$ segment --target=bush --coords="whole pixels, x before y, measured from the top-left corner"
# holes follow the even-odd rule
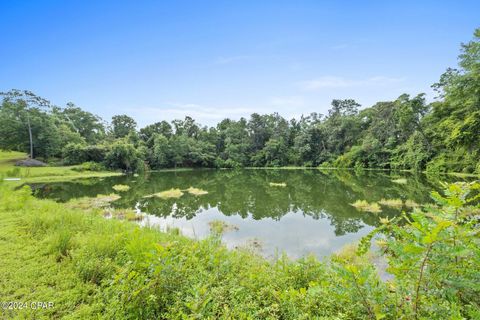
[[[87,160],[85,161],[96,162],[101,162],[105,160],[105,157],[107,152],[107,148],[103,146],[99,145],[89,145],[85,147],[84,148],[84,152]]]
[[[106,151],[105,147],[101,146],[93,145],[85,145],[81,144],[69,143],[64,147],[62,151],[63,159],[64,164],[69,165],[79,164],[85,162],[102,162],[105,158]]]
[[[226,168],[231,168],[236,169],[241,168],[241,164],[238,162],[229,158],[223,162],[223,167]]]
[[[69,165],[79,164],[83,162],[87,161],[87,156],[84,149],[85,149],[85,145],[73,143],[69,143],[63,148],[62,153],[64,164]]]
[[[433,159],[427,163],[426,172],[433,173],[459,172],[468,173],[474,173],[476,169],[476,165],[478,157],[475,153],[468,152],[462,148],[458,148],[447,153],[443,153]]]
[[[90,162],[85,162],[83,163],[79,166],[72,169],[73,170],[81,172],[86,171],[102,171],[106,170],[105,166],[103,164],[95,162],[89,161]]]
[[[134,145],[127,142],[123,140],[118,140],[114,142],[111,148],[107,153],[105,158],[105,162],[106,166],[112,169],[121,169],[126,171],[133,172],[140,170],[143,170],[143,160],[141,159],[141,155],[136,149]]]

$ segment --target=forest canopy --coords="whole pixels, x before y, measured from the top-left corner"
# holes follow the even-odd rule
[[[438,100],[428,104],[423,93],[413,96],[403,94],[393,101],[383,101],[364,109],[353,99],[334,99],[327,114],[312,113],[299,119],[286,119],[277,113],[262,115],[255,113],[248,119],[225,119],[213,127],[202,126],[189,116],[182,120],[161,121],[139,129],[135,120],[127,115],[115,115],[109,123],[71,103],[63,107],[58,107],[29,91],[13,90],[1,93],[2,101],[0,108],[0,149],[28,152],[32,157],[67,165],[82,164],[87,169],[105,168],[129,171],[179,167],[240,167],[310,166],[425,170],[433,172],[453,171],[480,174],[480,29],[476,29],[472,41],[461,45],[458,68],[448,68],[433,87],[438,94]]]

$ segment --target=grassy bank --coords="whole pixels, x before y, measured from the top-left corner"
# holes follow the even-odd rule
[[[2,310],[0,318],[131,319],[219,319],[415,319],[475,318],[480,315],[478,303],[480,296],[479,279],[480,255],[477,230],[468,219],[479,209],[465,204],[472,185],[455,185],[447,191],[451,196],[438,198],[444,205],[443,209],[410,215],[415,223],[400,227],[385,220],[384,231],[393,237],[382,238],[380,245],[390,264],[388,270],[396,277],[388,282],[381,282],[375,269],[361,253],[370,240],[363,241],[357,251],[344,252],[322,263],[311,257],[292,262],[283,256],[269,262],[245,249],[228,251],[216,235],[201,241],[187,239],[174,230],[164,233],[128,222],[105,218],[98,209],[75,209],[68,205],[34,198],[27,186],[15,192],[7,183],[0,183],[0,253],[2,260],[0,267],[0,300],[21,302],[27,305],[33,301],[52,303],[51,307],[43,309]],[[463,218],[461,224],[450,214],[455,211]]]
[[[2,310],[7,317],[82,318],[102,317],[116,319],[206,317],[216,318],[220,316],[238,318],[275,318],[305,315],[323,305],[321,313],[341,312],[350,317],[363,314],[361,305],[357,305],[347,297],[322,297],[325,290],[334,290],[339,283],[318,283],[332,278],[331,271],[312,258],[293,263],[283,259],[271,263],[246,251],[227,251],[215,237],[202,241],[189,240],[173,232],[163,233],[122,221],[104,219],[98,212],[73,210],[52,201],[38,200],[32,197],[28,188],[15,192],[4,185],[1,189],[0,210],[1,227],[0,232],[0,253],[2,257],[0,287],[1,301],[40,301],[53,302],[54,307],[40,310]],[[309,285],[318,289],[307,292]]]
[[[15,162],[19,160],[24,159],[28,156],[25,153],[17,152],[0,151],[0,177],[2,181],[5,178],[21,178],[20,183],[29,182],[43,182],[66,181],[81,178],[102,177],[118,175],[122,175],[120,172],[106,171],[82,171],[76,170],[79,166],[57,166],[35,167],[18,167],[14,166]]]

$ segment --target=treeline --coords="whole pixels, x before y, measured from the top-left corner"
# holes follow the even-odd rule
[[[361,110],[358,103],[350,99],[332,101],[331,108],[326,115],[315,113],[296,119],[288,120],[276,113],[267,115],[252,114],[250,118],[237,120],[225,119],[213,127],[202,126],[188,116],[183,120],[163,121],[152,124],[138,130],[135,120],[126,115],[116,115],[108,125],[98,117],[70,103],[64,108],[57,107],[28,91],[12,90],[2,94],[3,100],[0,109],[0,148],[31,152],[33,157],[58,160],[67,165],[85,163],[87,169],[107,168],[131,171],[179,167],[208,167],[285,166],[290,165],[425,170],[436,172],[454,171],[480,174],[480,29],[476,29],[472,42],[462,44],[458,69],[448,69],[433,86],[440,96],[437,102],[426,103],[423,93],[413,97],[404,94],[394,101],[378,102],[373,106]]]

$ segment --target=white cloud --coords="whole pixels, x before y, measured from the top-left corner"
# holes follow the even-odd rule
[[[187,116],[190,116],[202,125],[213,126],[225,118],[238,119],[242,117],[248,117],[251,113],[258,112],[259,109],[239,107],[215,107],[207,106],[191,103],[178,103],[166,103],[159,107],[150,106],[124,109],[128,114],[132,114],[138,121],[140,127],[162,120],[171,121],[177,119],[183,119]]]
[[[237,120],[243,117],[248,119],[252,113],[269,114],[277,112],[286,118],[299,117],[303,112],[301,111],[305,105],[304,97],[298,96],[281,96],[279,97],[273,97],[266,99],[264,103],[248,107],[238,106],[209,106],[193,103],[168,102],[157,106],[148,106],[132,108],[122,108],[122,112],[133,116],[137,121],[140,127],[163,120],[170,121],[177,119],[183,119],[188,115],[202,125],[214,126],[222,120],[226,118]]]
[[[322,77],[306,81],[299,83],[300,88],[307,91],[316,91],[324,89],[339,88],[364,87],[374,87],[387,86],[392,84],[399,83],[405,81],[405,78],[398,78],[382,76],[376,76],[364,79],[353,80],[342,77],[330,76],[324,76]]]
[[[286,96],[284,97],[272,97],[270,100],[270,104],[271,106],[280,107],[299,107],[304,105],[305,103],[304,98],[300,96]]]

